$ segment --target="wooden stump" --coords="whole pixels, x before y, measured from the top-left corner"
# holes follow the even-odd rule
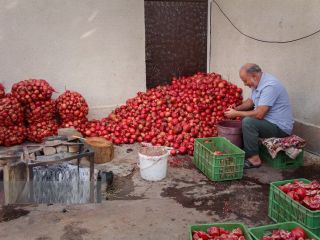
[[[91,137],[86,139],[86,144],[88,144],[94,151],[95,152],[94,157],[94,163],[99,164],[109,162],[113,159],[114,155],[114,148],[112,142],[106,140],[106,139],[99,137]]]

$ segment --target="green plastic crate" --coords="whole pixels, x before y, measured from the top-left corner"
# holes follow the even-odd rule
[[[291,216],[293,215],[286,209],[281,206],[275,202],[273,202],[272,210],[272,214],[278,218],[272,217],[271,217],[274,221],[280,223],[289,221],[286,219],[295,219],[295,216]],[[301,225],[313,233],[317,236],[320,237],[320,228],[309,228],[304,225],[301,223],[300,223]],[[294,220],[289,220],[292,221]]]
[[[239,227],[243,232],[246,239],[247,240],[252,240],[251,236],[248,229],[244,224],[240,223],[213,223],[209,224],[203,224],[193,225],[189,225],[189,240],[192,240],[192,232],[195,231],[202,231],[206,232],[208,228],[215,226],[216,227],[223,228],[226,230],[231,230],[235,229]]]
[[[267,162],[267,164],[274,168],[279,169],[297,168],[303,165],[304,161],[304,151],[303,151],[297,155],[296,159],[292,159],[288,156],[287,156],[285,152],[283,151],[278,152],[277,156],[273,159],[269,153],[267,149],[264,145],[260,145],[260,147],[259,154],[262,159]]]
[[[283,222],[283,223],[268,225],[258,227],[250,228],[249,231],[253,239],[254,240],[260,240],[266,233],[271,232],[274,230],[280,229],[290,231],[295,228],[298,227],[300,227],[304,229],[307,236],[310,240],[312,238],[316,240],[320,240],[319,236],[316,235],[303,226],[296,222]]]
[[[270,184],[269,205],[268,216],[276,222],[295,221],[301,224],[317,235],[320,235],[320,211],[312,211],[302,205],[298,202],[292,199],[280,190],[278,187],[287,183],[292,183],[296,179],[287,180],[274,182]],[[296,180],[302,181],[306,183],[310,183],[310,181],[306,179],[298,179]]]
[[[221,181],[239,179],[243,178],[243,172],[245,152],[230,142],[230,141],[223,137],[214,137],[210,138],[199,138],[195,139],[194,148],[194,157],[193,162],[197,168],[203,172],[210,180],[215,181]],[[228,153],[221,155],[213,155],[214,151],[222,151]]]

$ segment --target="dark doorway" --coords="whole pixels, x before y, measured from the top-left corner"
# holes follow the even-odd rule
[[[207,62],[207,41],[208,5],[207,0],[145,0],[145,20],[146,42],[146,70],[147,88],[152,88],[160,85],[164,85],[170,83],[173,76],[182,76],[191,75],[199,71],[206,72]]]

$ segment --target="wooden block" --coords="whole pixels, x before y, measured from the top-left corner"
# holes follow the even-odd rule
[[[112,142],[106,140],[106,139],[99,137],[89,137],[91,138],[87,138],[86,144],[90,146],[94,151],[95,152],[94,157],[94,162],[95,164],[99,164],[108,162],[112,160],[114,156],[114,148]]]
[[[47,155],[45,156],[50,155],[56,154],[57,151],[55,147],[44,147],[43,149],[44,155]]]
[[[71,145],[69,146],[68,147],[68,152],[73,153],[78,153],[80,149],[79,145]]]
[[[45,144],[45,146],[51,147],[55,147],[61,144],[63,142],[60,140],[49,140],[51,141],[46,141]]]
[[[59,136],[63,136],[67,137],[69,141],[77,138],[71,137],[74,136],[83,137],[83,136],[80,132],[73,128],[61,128],[59,129],[58,130],[58,134]]]
[[[68,152],[68,147],[64,145],[59,145],[61,146],[57,146],[56,149],[57,153],[61,153]]]

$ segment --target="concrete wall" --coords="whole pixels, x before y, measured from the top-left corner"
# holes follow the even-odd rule
[[[220,12],[214,3],[212,9],[212,27],[210,70],[218,72],[231,81],[243,86],[237,72],[243,63],[250,62],[258,63],[263,69],[279,78],[287,88],[293,105],[294,116],[297,122],[296,131],[308,140],[311,145],[310,151],[320,152],[320,144],[320,96],[319,92],[320,86],[320,34],[311,37],[300,41],[286,44],[273,44],[258,42],[250,39],[237,32]],[[261,39],[284,41],[300,37],[313,32],[320,27],[320,1],[314,0],[244,0],[231,0],[225,1],[217,0],[220,6],[238,28],[248,34]],[[304,127],[308,128],[309,134],[305,134]],[[249,95],[249,89],[245,90],[245,96]]]
[[[86,98],[90,106],[92,117],[102,117],[116,105],[124,103],[127,98],[134,96],[136,92],[146,90],[145,73],[144,0],[27,0],[0,0],[0,81],[10,90],[12,83],[22,79],[35,78],[47,79],[59,92],[63,92],[65,88],[78,91]]]

